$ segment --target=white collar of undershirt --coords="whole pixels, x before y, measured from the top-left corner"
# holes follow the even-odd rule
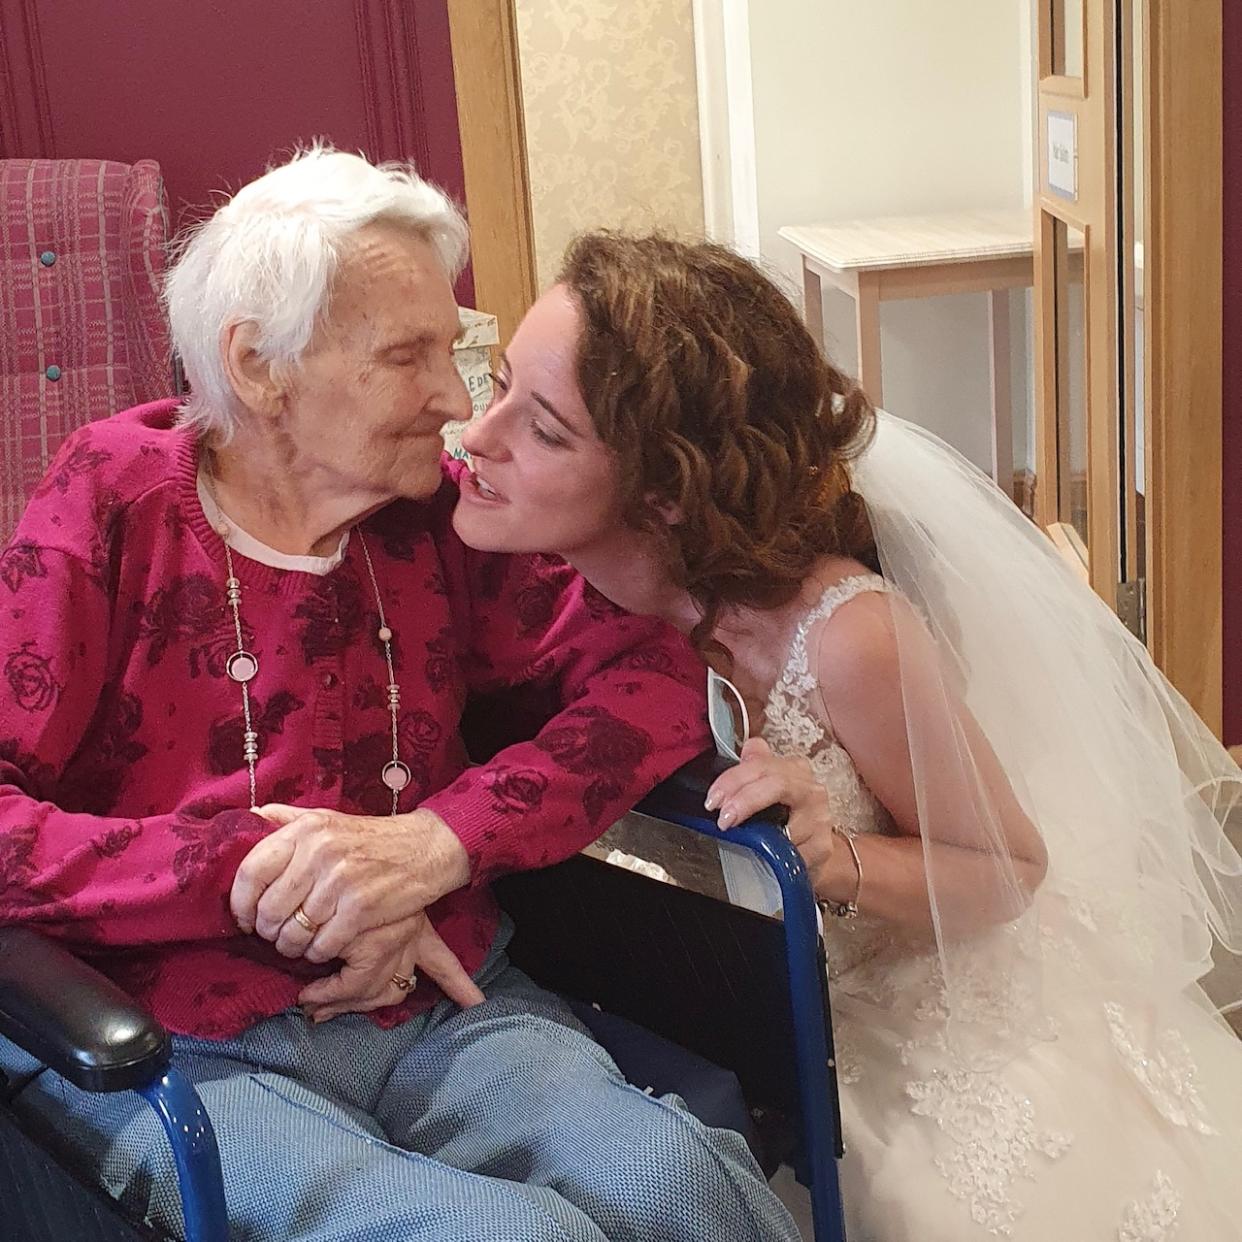
[[[349,540],[349,531],[345,532],[336,551],[330,556],[291,555],[281,552],[258,540],[240,528],[234,520],[223,513],[209,490],[204,472],[200,468],[197,478],[197,491],[199,500],[208,523],[216,530],[223,524],[229,529],[226,541],[232,550],[248,559],[278,570],[294,571],[323,576],[338,567],[344,558]]]

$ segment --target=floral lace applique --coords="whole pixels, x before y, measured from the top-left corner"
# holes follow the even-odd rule
[[[887,813],[864,783],[850,757],[827,728],[812,705],[817,681],[809,669],[808,638],[812,626],[827,619],[838,607],[861,594],[872,592],[887,593],[893,589],[884,579],[874,575],[850,577],[827,588],[817,605],[803,617],[795,632],[784,669],[773,686],[765,706],[763,736],[777,754],[806,757],[830,801],[834,822],[855,834],[884,832],[889,823]],[[831,980],[850,975],[846,990],[854,993],[853,979],[857,967],[875,955],[891,941],[891,928],[885,922],[861,917],[855,920],[829,920],[824,932]]]
[[[833,1030],[834,1062],[838,1084],[842,1086],[850,1086],[859,1082],[863,1076],[863,1064],[852,1023],[840,1020],[834,1023]]]
[[[963,948],[955,960],[951,987],[946,983],[941,962],[934,952],[921,958],[928,975],[928,984],[912,1013],[919,1033],[908,1041],[902,1051],[903,1062],[908,1064],[916,1050],[929,1048],[948,1053],[951,1042],[946,1033],[950,1022],[968,1047],[974,1043],[973,1032],[984,1033],[989,1043],[994,1043],[1000,1056],[1013,1044],[1053,1040],[1059,1033],[1054,1019],[1041,1013],[1034,977],[1020,970],[1005,969],[1011,962],[1024,960],[1023,941],[1030,930],[1017,922],[995,930],[991,940],[980,939],[969,948]]]
[[[913,1101],[912,1112],[932,1119],[951,1144],[948,1153],[934,1161],[953,1195],[968,1205],[972,1221],[996,1236],[1009,1236],[1024,1207],[1012,1192],[1018,1178],[1033,1179],[1037,1173],[1033,1157],[1040,1154],[1050,1160],[1060,1158],[1073,1142],[1072,1134],[1036,1130],[1033,1102],[1017,1094],[996,1074],[959,1070],[936,1070],[930,1078],[908,1083],[905,1090]]]
[[[1106,1001],[1104,1008],[1114,1045],[1127,1067],[1145,1089],[1156,1108],[1166,1119],[1177,1125],[1190,1128],[1205,1136],[1219,1133],[1208,1121],[1208,1113],[1198,1090],[1198,1070],[1184,1037],[1176,1029],[1170,1028],[1161,1033],[1154,1048],[1143,1048],[1121,1005]]]
[[[1171,1242],[1177,1229],[1177,1219],[1181,1204],[1181,1196],[1168,1176],[1161,1171],[1157,1171],[1147,1198],[1132,1201],[1127,1207],[1117,1231],[1118,1242]]]
[[[883,830],[887,818],[881,806],[861,780],[849,756],[824,725],[811,705],[817,682],[809,667],[808,638],[812,626],[830,617],[837,608],[862,593],[891,593],[891,585],[874,574],[846,579],[826,589],[817,605],[802,618],[791,642],[785,668],[773,686],[765,706],[763,735],[777,754],[806,756],[833,803],[836,822],[851,832],[873,832]]]

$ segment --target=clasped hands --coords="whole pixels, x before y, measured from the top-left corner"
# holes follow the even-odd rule
[[[468,859],[458,838],[439,817],[426,810],[381,819],[270,803],[256,812],[279,827],[251,850],[237,871],[230,894],[230,909],[239,927],[272,943],[283,956],[321,963],[342,959],[339,972],[308,984],[297,999],[308,1017],[317,1022],[348,1012],[364,1012],[400,1002],[420,973],[435,981],[448,997],[464,1007],[482,1003],[484,996],[433,927],[425,911],[432,903],[469,881]]]

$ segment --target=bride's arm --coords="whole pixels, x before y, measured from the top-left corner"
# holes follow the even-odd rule
[[[841,607],[822,627],[816,664],[824,716],[870,789],[889,812],[899,836],[867,836],[856,841],[864,873],[863,910],[905,925],[928,926],[933,892],[939,921],[960,932],[1008,920],[1020,913],[1044,878],[1048,858],[1038,831],[1020,807],[1005,771],[943,668],[932,641],[909,605],[898,596],[868,593]],[[849,900],[855,883],[854,861],[848,849],[836,849],[822,879],[822,895],[836,901]]]
[[[1020,914],[1043,879],[1048,858],[1037,830],[1021,808],[995,755],[939,664],[932,641],[908,605],[897,597],[868,593],[842,606],[821,628],[815,661],[825,718],[870,790],[890,813],[897,835],[860,835],[853,840],[864,872],[858,906],[862,912],[914,930],[931,930],[934,915],[942,932],[963,933],[1010,920]],[[790,836],[807,861],[818,897],[841,903],[853,900],[859,882],[853,854],[834,832],[826,793],[812,778],[806,761],[775,758],[761,744],[712,788],[727,825],[779,800],[791,805]]]

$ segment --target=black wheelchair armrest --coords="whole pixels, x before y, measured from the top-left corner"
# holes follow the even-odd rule
[[[62,946],[27,927],[0,927],[0,1033],[81,1089],[97,1093],[129,1090],[152,1082],[169,1065],[172,1039],[150,1014],[113,983]]]

